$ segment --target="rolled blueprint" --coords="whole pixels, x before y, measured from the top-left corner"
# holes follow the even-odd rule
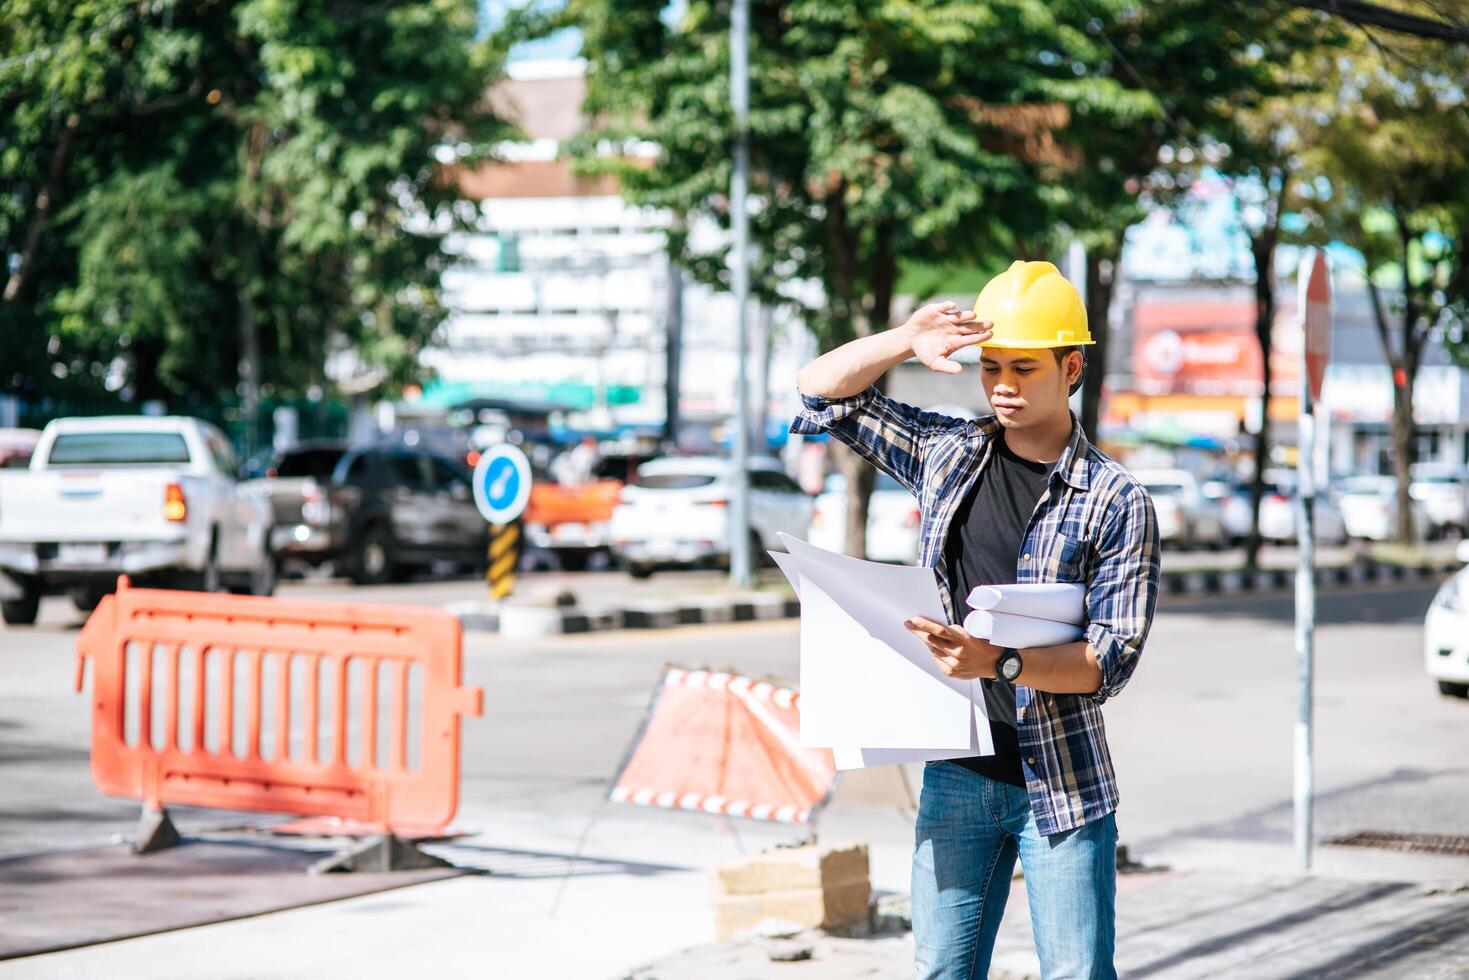
[[[1020,649],[1049,646],[1073,642],[1083,637],[1082,626],[1005,613],[974,609],[963,621],[964,629],[973,636],[984,638],[998,646]]]
[[[1085,620],[1085,586],[1079,583],[1028,583],[980,586],[973,589],[966,600],[971,609],[1022,616],[1061,623],[1082,624]]]

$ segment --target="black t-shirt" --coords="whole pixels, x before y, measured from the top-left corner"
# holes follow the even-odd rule
[[[954,614],[961,621],[968,612],[967,595],[977,586],[1016,582],[1017,560],[1034,508],[1045,490],[1053,464],[1031,462],[1014,454],[1000,437],[988,466],[960,505],[951,524],[945,550]],[[989,778],[1023,788],[1025,784],[1020,758],[1014,685],[1008,681],[982,679],[995,753],[952,761]]]

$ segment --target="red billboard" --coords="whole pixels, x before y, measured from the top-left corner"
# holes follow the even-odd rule
[[[1133,367],[1136,391],[1142,394],[1184,394],[1256,396],[1260,394],[1261,362],[1260,348],[1254,332],[1255,306],[1253,294],[1233,289],[1211,293],[1191,289],[1186,296],[1171,296],[1165,291],[1152,291],[1139,296],[1133,312]],[[1275,394],[1290,393],[1295,389],[1284,385],[1298,377],[1299,340],[1288,327],[1294,321],[1293,302],[1278,306],[1274,332],[1273,385]]]

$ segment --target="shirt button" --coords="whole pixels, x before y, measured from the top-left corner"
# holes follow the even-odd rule
[[[1031,554],[1027,553],[1023,555],[1023,561],[1027,562],[1031,560]]]
[[[1036,762],[1036,758],[1032,756],[1027,758],[1026,762],[1030,765],[1034,766]]]

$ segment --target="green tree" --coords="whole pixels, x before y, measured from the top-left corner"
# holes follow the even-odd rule
[[[1392,378],[1393,402],[1391,436],[1397,492],[1397,539],[1408,543],[1414,536],[1410,482],[1415,453],[1414,388],[1427,345],[1446,336],[1455,350],[1469,302],[1469,111],[1464,104],[1463,80],[1469,76],[1469,50],[1432,41],[1363,38],[1348,58],[1339,59],[1332,83],[1341,95],[1305,157],[1309,167],[1327,180],[1310,188],[1307,204],[1317,238],[1348,244],[1359,253],[1374,320]]]
[[[509,130],[489,110],[483,93],[499,72],[503,51],[480,37],[473,0],[408,0],[390,5],[354,0],[244,0],[203,4],[165,2],[143,6],[123,0],[14,0],[0,15],[0,88],[10,112],[0,122],[0,166],[5,190],[0,239],[11,272],[0,313],[26,348],[52,349],[52,374],[81,374],[80,385],[105,377],[137,399],[241,400],[248,412],[257,393],[293,394],[325,381],[326,363],[334,357],[363,389],[391,386],[419,375],[417,358],[442,320],[438,280],[448,261],[443,238],[461,216],[445,160],[478,160]]]

